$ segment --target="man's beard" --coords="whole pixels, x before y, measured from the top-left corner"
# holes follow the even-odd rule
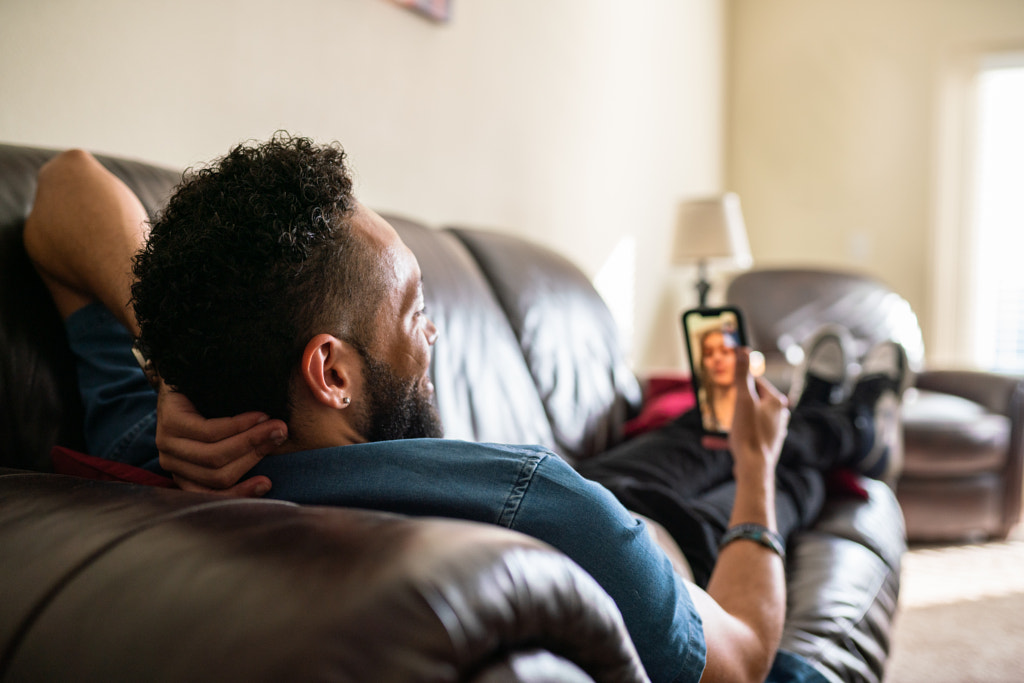
[[[443,434],[443,425],[429,395],[420,389],[421,384],[416,379],[404,380],[396,375],[390,366],[363,354],[364,384],[366,388],[366,402],[363,407],[363,434],[370,442],[414,438],[441,438]]]

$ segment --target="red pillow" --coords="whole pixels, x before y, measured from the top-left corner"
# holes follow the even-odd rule
[[[657,428],[669,422],[695,406],[696,402],[691,379],[687,376],[652,376],[647,383],[643,408],[640,415],[624,424],[624,436],[631,437]]]
[[[88,455],[60,446],[54,446],[50,452],[55,473],[103,481],[113,481],[139,484],[169,488],[178,488],[173,480],[138,467]]]
[[[826,483],[827,497],[832,498],[845,496],[865,500],[870,499],[870,494],[860,479],[861,475],[849,469],[837,469],[828,473],[826,477]]]

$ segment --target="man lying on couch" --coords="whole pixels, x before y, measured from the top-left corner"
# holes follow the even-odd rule
[[[155,396],[129,353],[133,335],[162,378],[193,401],[202,415],[242,417],[195,422],[221,454],[224,437],[247,440],[275,434],[276,456],[261,460],[252,473],[273,479],[275,496],[297,502],[365,507],[410,514],[447,516],[498,524],[532,535],[562,550],[590,572],[615,599],[650,676],[656,680],[763,680],[776,654],[785,610],[783,566],[776,522],[774,473],[789,417],[785,399],[766,383],[750,379],[747,352],[737,353],[737,409],[730,443],[736,494],[729,522],[736,540],[722,547],[705,592],[680,578],[637,520],[604,488],[582,478],[560,459],[540,447],[509,447],[442,441],[427,374],[436,329],[423,310],[422,284],[416,259],[388,224],[354,200],[341,149],[280,136],[263,145],[238,147],[213,167],[194,174],[176,193],[146,239],[146,214],[132,193],[83,151],[56,157],[40,174],[36,204],[25,228],[25,244],[63,316],[79,364],[91,451],[137,465],[154,459]],[[274,417],[259,432],[245,432],[262,415]],[[813,672],[792,657],[778,665]],[[177,397],[162,391],[173,412]],[[249,491],[268,482],[254,477]]]

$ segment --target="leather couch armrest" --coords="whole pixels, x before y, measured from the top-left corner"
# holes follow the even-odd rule
[[[982,371],[966,370],[926,370],[917,375],[915,387],[920,390],[954,395],[977,403],[991,411],[1017,420],[1024,397],[1024,379],[1017,377]]]
[[[899,593],[901,561],[907,547],[902,513],[892,490],[883,482],[860,477],[860,483],[869,496],[866,501],[852,497],[834,497],[827,502],[817,523],[791,538],[787,566],[787,619],[780,649],[800,655],[830,681],[859,681],[879,683],[883,680],[890,647],[891,630]]]
[[[0,563],[0,582],[11,595],[0,612],[0,678],[14,680],[56,680],[72,672],[81,680],[221,681],[226,680],[469,680],[496,666],[499,680],[539,680],[543,672],[559,671],[546,680],[588,680],[611,683],[648,680],[614,602],[589,575],[562,554],[534,539],[494,526],[448,519],[412,518],[363,510],[300,506],[271,500],[233,499],[170,490],[0,469],[0,547],[19,561]]]

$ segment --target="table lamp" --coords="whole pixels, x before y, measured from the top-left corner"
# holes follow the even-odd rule
[[[711,286],[708,280],[708,266],[713,263],[716,267],[745,269],[753,265],[739,198],[734,192],[720,195],[684,201],[680,207],[677,223],[672,262],[677,265],[687,265],[696,262],[698,267],[698,278],[696,285],[700,307],[704,309],[707,305],[707,296]]]

